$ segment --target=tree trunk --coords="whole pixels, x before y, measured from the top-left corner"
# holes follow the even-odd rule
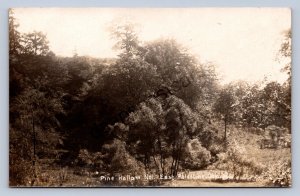
[[[224,136],[224,140],[225,150],[227,147],[227,121],[225,117],[224,121],[225,129]]]
[[[35,162],[36,150],[36,135],[35,130],[34,117],[33,108],[32,111],[32,125],[33,139],[33,166],[35,166]]]

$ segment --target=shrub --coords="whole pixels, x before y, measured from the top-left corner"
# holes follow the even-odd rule
[[[18,156],[14,155],[10,155],[10,161],[9,174],[10,178],[9,183],[10,186],[30,186],[34,185],[35,181],[35,173],[34,168],[32,164],[32,161],[28,161]]]
[[[187,144],[185,151],[185,156],[183,166],[184,168],[196,170],[196,169],[200,169],[206,166],[210,163],[211,155],[210,153],[207,149],[203,147],[198,139],[191,139]]]
[[[102,157],[103,157],[101,152],[91,153],[86,149],[82,149],[79,151],[78,158],[78,162],[80,166],[91,166],[95,168],[96,169],[102,169],[103,165]]]
[[[139,175],[144,174],[144,171],[141,163],[137,161],[134,157],[129,154],[125,147],[125,142],[122,141],[117,139],[115,139],[109,144],[105,144],[103,147],[105,162],[107,164],[108,170],[111,174],[120,174],[124,175],[128,174],[133,175]]]
[[[268,169],[264,174],[264,178],[268,180],[268,182],[267,184],[271,186],[282,187],[286,187],[291,186],[291,181],[292,183],[291,176],[291,161],[289,160],[287,161],[281,161],[274,165],[268,167]]]
[[[214,122],[214,123],[206,125],[206,127],[202,130],[201,130],[199,135],[198,138],[201,143],[202,146],[208,149],[213,157],[216,157],[216,155],[222,152],[224,152],[224,140],[223,135],[220,135],[218,130],[220,130],[222,129],[218,124]]]
[[[233,180],[241,180],[243,176],[244,177],[247,177],[249,181],[250,180],[254,179],[263,172],[263,166],[259,164],[254,160],[248,158],[244,155],[245,151],[244,149],[237,145],[237,144],[234,140],[230,142],[226,153],[220,153],[218,156],[219,160],[215,166],[219,169],[226,170],[232,174],[233,176]]]
[[[35,169],[36,169],[33,163],[33,150],[30,136],[31,135],[26,132],[19,131],[15,128],[11,128],[10,131],[10,138],[9,161],[9,182],[10,186],[31,186],[35,184],[36,175]],[[18,139],[22,137],[22,140]]]
[[[218,160],[218,156],[217,155],[223,152],[224,152],[224,147],[223,143],[219,142],[221,143],[212,144],[208,149],[210,152],[212,156],[211,162],[213,163],[214,162]]]

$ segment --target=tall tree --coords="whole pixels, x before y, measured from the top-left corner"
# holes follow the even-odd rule
[[[283,66],[282,71],[286,72],[288,75],[289,76],[287,82],[290,83],[291,83],[291,63],[292,47],[291,43],[292,35],[291,29],[290,29],[285,32],[284,33],[284,39],[282,43],[278,53],[277,56],[277,61],[280,62],[284,63],[284,68]]]
[[[144,60],[156,68],[160,79],[163,86],[169,89],[171,93],[184,100],[184,102],[193,108],[197,108],[200,102],[202,104],[207,104],[209,99],[213,97],[212,95],[215,88],[216,80],[216,76],[214,70],[214,66],[211,64],[201,64],[195,57],[190,54],[188,50],[178,43],[173,39],[160,39],[150,42],[146,43],[144,47],[145,49],[142,54]]]
[[[126,123],[128,126],[127,133],[128,131],[127,143],[129,146],[129,151],[134,154],[136,158],[144,163],[146,169],[151,169],[151,165],[154,165],[157,173],[163,176],[168,175],[177,176],[179,169],[183,162],[187,143],[190,139],[195,138],[199,133],[197,116],[185,102],[175,96],[170,96],[167,98],[152,98],[142,103],[138,106],[137,110],[130,114]]]
[[[22,35],[21,41],[23,53],[30,55],[35,55],[46,56],[49,52],[49,42],[45,34],[41,32],[34,31],[34,32],[23,34],[25,35]]]
[[[126,20],[122,20],[117,22],[116,22],[110,27],[110,31],[112,38],[116,40],[116,44],[114,45],[114,49],[122,50],[119,56],[122,58],[133,58],[138,54],[139,50],[139,41],[138,36],[136,30],[137,24],[134,24]]]
[[[229,87],[226,87],[221,90],[217,99],[214,106],[214,111],[221,116],[221,117],[224,122],[224,141],[226,145],[227,139],[227,128],[228,124],[232,122],[234,120],[235,104],[235,100],[232,88],[230,87],[232,86],[227,86]]]
[[[284,84],[283,88],[284,88],[283,102],[280,104],[284,104],[287,112],[290,123],[289,124],[289,130],[291,130],[291,95],[292,75],[292,58],[291,60],[292,54],[292,33],[291,29],[288,29],[284,34],[284,39],[279,50],[278,57],[277,55],[277,59],[280,63],[284,63],[284,68],[283,66],[282,71],[287,73],[288,74],[288,78]]]
[[[21,35],[17,28],[19,27],[19,25],[16,19],[15,20],[13,9],[9,9],[9,51],[10,57],[19,53],[21,48],[20,41]]]

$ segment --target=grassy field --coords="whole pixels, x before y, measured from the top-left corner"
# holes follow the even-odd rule
[[[239,129],[231,129],[231,132],[229,137],[231,137],[237,141],[240,146],[244,148],[244,155],[248,157],[250,159],[254,159],[259,163],[267,166],[268,165],[273,165],[282,161],[288,160],[291,159],[291,149],[289,148],[279,148],[275,149],[269,148],[260,149],[260,147],[258,143],[259,140],[263,139],[263,136],[245,132]]]

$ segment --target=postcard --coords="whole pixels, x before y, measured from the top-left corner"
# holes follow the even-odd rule
[[[9,143],[9,182],[11,187],[290,187],[292,183],[291,170],[291,40],[291,10],[287,8],[11,8],[9,12]]]

